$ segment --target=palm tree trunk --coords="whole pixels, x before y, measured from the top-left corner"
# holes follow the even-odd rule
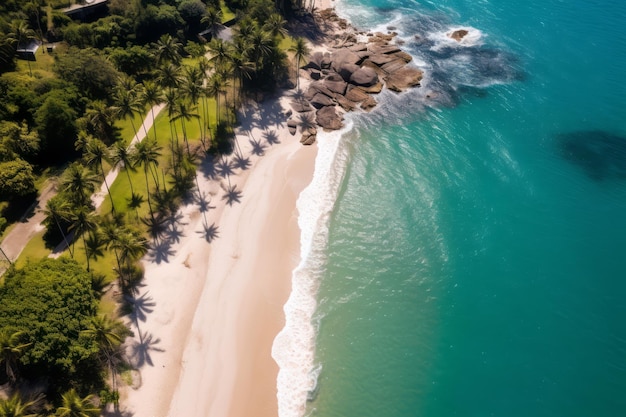
[[[66,236],[61,227],[57,217],[53,215],[54,218],[58,228],[60,232],[69,251],[72,258],[73,260],[73,249],[71,248]]]
[[[104,183],[107,190],[108,195],[111,202],[112,208],[112,212],[115,213],[116,211],[114,205],[114,204],[111,193],[109,188],[108,183],[106,179],[106,176],[104,171],[102,162],[100,162],[100,166],[103,177]]]

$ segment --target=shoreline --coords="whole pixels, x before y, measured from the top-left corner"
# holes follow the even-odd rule
[[[204,217],[196,205],[182,207],[181,241],[171,248],[172,258],[160,263],[148,256],[144,262],[145,279],[137,297],[138,314],[131,327],[136,335],[127,341],[127,355],[134,368],[132,386],[121,391],[122,412],[137,416],[213,415],[242,416],[246,415],[277,416],[276,385],[278,366],[271,357],[272,342],[284,324],[283,306],[290,292],[292,271],[299,261],[299,230],[297,222],[296,198],[312,178],[317,146],[303,146],[289,132],[286,125],[267,127],[281,143],[270,145],[262,141],[264,130],[254,118],[258,111],[248,109],[236,134],[243,154],[251,160],[249,168],[230,176],[230,182],[237,190],[231,207],[222,198],[229,184],[226,179],[211,180],[199,175],[200,189],[211,198],[212,210],[206,213],[207,224],[217,226],[217,236],[208,244],[204,235]],[[254,155],[250,137],[266,146],[264,156]],[[276,104],[272,100],[261,104],[260,108]],[[288,100],[285,93],[279,101]]]

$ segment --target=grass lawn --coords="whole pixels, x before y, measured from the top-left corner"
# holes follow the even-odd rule
[[[51,78],[55,77],[52,69],[54,62],[54,56],[48,53],[43,53],[43,46],[40,47],[35,56],[36,61],[29,61],[18,59],[17,62],[17,72],[29,75],[31,70],[34,77],[41,78]]]
[[[29,260],[38,260],[46,257],[52,252],[45,247],[45,243],[43,237],[45,231],[43,230],[33,236],[25,247],[15,262],[15,266],[18,268],[22,268],[27,264]]]

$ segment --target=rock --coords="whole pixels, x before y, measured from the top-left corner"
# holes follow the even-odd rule
[[[311,83],[307,91],[304,95],[305,99],[311,100],[316,94],[321,93],[331,98],[335,97],[335,93],[330,90],[320,82]]]
[[[353,84],[358,86],[362,86],[369,87],[374,85],[378,83],[378,76],[376,72],[372,69],[367,67],[363,67],[351,74],[349,81]]]
[[[295,100],[291,102],[291,106],[293,110],[299,113],[303,113],[306,112],[311,111],[311,107],[307,101],[303,100]]]
[[[449,34],[447,35],[451,38],[459,42],[469,33],[467,30],[463,29],[458,29],[460,30],[456,30]]]
[[[338,70],[338,74],[341,75],[342,79],[347,82],[350,81],[352,74],[357,71],[361,68],[357,65],[355,64],[342,64],[340,68]]]
[[[331,91],[340,94],[344,95],[347,87],[347,84],[339,74],[331,74],[323,81],[323,85]]]
[[[315,142],[316,138],[316,130],[315,133],[312,133],[308,130],[304,132],[303,131],[300,141],[302,144],[307,146],[311,145]]]
[[[324,107],[316,112],[316,118],[318,125],[328,130],[337,130],[341,129],[342,125],[342,118],[336,111],[335,107]]]
[[[321,61],[320,64],[321,69],[327,69],[331,68],[332,60],[331,61],[331,56],[327,51],[326,54],[325,52]]]
[[[311,55],[309,63],[307,65],[308,68],[314,69],[319,71],[322,67],[322,62],[324,57],[323,53],[318,51]]]
[[[369,57],[370,55],[371,57],[371,52],[367,50],[363,51],[359,51],[355,53],[361,58],[362,62],[363,61]]]
[[[387,30],[390,31],[394,31],[398,29],[394,26],[387,26]]]
[[[350,64],[358,65],[362,60],[360,56],[348,49],[339,49],[332,54],[332,61],[331,66],[337,73],[339,70],[343,65]]]
[[[366,93],[361,89],[357,87],[353,86],[349,86],[345,95],[345,98],[350,101],[355,103],[359,103],[365,100],[369,97],[367,93]]]
[[[310,78],[313,80],[320,80],[321,78],[321,72],[317,70],[311,70],[310,73]]]
[[[371,94],[377,94],[381,92],[383,88],[383,83],[379,82],[371,86],[359,86],[357,87],[366,93]]]
[[[394,60],[395,59],[393,56],[382,54],[372,54],[367,60],[379,66],[381,66]]]
[[[410,87],[418,86],[422,78],[423,72],[417,68],[411,67],[404,67],[395,72],[388,75],[385,80],[387,88],[393,91],[400,92]]]
[[[284,113],[284,115],[286,118],[290,118],[292,116],[293,112],[293,110],[289,109],[288,111]]]
[[[367,49],[367,44],[363,43],[358,43],[348,48],[353,52],[357,53],[359,52],[366,51]]]
[[[377,105],[377,103],[375,99],[373,97],[369,96],[368,97],[365,101],[364,100],[361,104],[361,109],[368,111],[370,110]]]
[[[340,106],[347,112],[351,111],[357,107],[357,104],[347,99],[345,96],[341,95],[336,95],[335,99]]]
[[[333,106],[334,104],[333,100],[327,96],[321,93],[317,93],[310,101],[310,104],[314,107],[318,109],[325,106]]]
[[[400,59],[396,59],[392,61],[385,64],[380,67],[387,73],[393,73],[404,67],[407,63],[404,60]]]
[[[413,58],[412,57],[411,55],[403,51],[399,51],[401,52],[398,52],[391,54],[391,58],[392,57],[398,58],[403,60],[407,63],[411,62]]]
[[[289,132],[292,136],[295,135],[295,134],[297,130],[297,122],[293,119],[289,119],[287,122],[288,130]]]
[[[390,54],[394,53],[399,52],[401,51],[399,47],[396,45],[381,45],[371,44],[369,50],[375,54]]]

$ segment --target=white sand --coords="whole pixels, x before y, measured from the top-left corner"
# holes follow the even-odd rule
[[[283,306],[290,292],[291,272],[299,260],[299,233],[295,203],[300,191],[309,183],[312,176],[316,147],[303,147],[296,136],[290,135],[285,124],[267,128],[276,133],[281,143],[269,146],[263,138],[264,129],[252,128],[252,136],[267,147],[263,156],[250,155],[252,147],[245,130],[259,113],[250,111],[238,136],[243,155],[250,158],[251,166],[245,171],[237,170],[230,180],[241,192],[240,202],[229,206],[221,199],[228,184],[224,178],[214,182],[201,178],[200,189],[212,195],[211,210],[206,214],[208,223],[217,225],[219,235],[209,245],[203,235],[203,216],[196,205],[183,207],[183,237],[172,248],[168,261],[159,263],[147,256],[145,285],[138,298],[144,302],[145,317],[141,315],[128,354],[140,370],[141,387],[125,390],[120,407],[136,416],[277,416],[276,383],[278,368],[271,356],[272,341],[284,324]]]

